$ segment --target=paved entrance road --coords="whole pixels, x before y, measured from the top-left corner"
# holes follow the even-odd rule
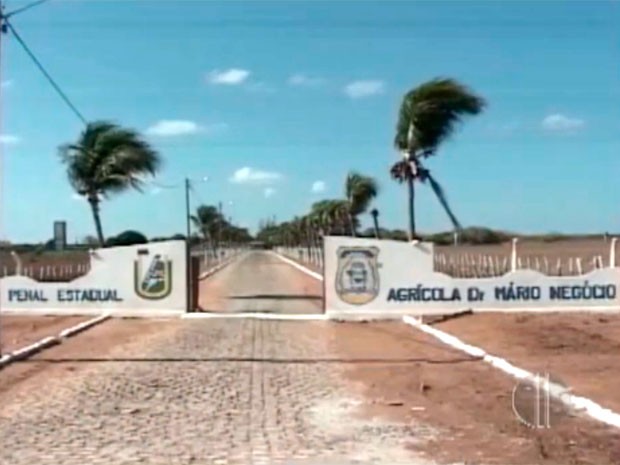
[[[424,437],[425,431],[412,426],[360,418],[361,386],[346,380],[345,368],[332,348],[335,334],[327,322],[283,322],[240,319],[158,321],[114,320],[90,330],[60,346],[41,353],[32,361],[0,371],[0,463],[8,465],[165,464],[252,465],[421,464],[406,448],[411,439]],[[297,297],[317,294],[316,282],[269,254],[260,252],[247,255],[215,277],[205,288],[225,290],[222,301],[226,310],[307,311],[318,308],[314,300]]]
[[[243,312],[257,312],[299,314],[322,313],[322,283],[286,263],[270,252],[256,251],[250,252],[201,283],[199,306],[205,311],[234,313]]]

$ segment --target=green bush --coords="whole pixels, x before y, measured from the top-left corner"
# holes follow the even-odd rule
[[[123,232],[116,236],[110,237],[106,242],[106,247],[123,246],[128,246],[133,245],[144,244],[148,243],[148,239],[141,233],[137,231],[132,230],[128,230]]]

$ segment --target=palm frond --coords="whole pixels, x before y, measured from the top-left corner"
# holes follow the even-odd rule
[[[447,78],[435,78],[408,92],[403,98],[397,120],[395,143],[397,149],[415,154],[421,151],[425,157],[434,154],[438,145],[450,136],[465,116],[475,115],[481,112],[486,105],[485,100],[456,80]]]

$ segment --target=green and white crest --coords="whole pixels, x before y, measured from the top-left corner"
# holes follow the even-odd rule
[[[144,299],[151,300],[160,300],[169,296],[172,291],[172,261],[167,258],[157,254],[148,262],[148,256],[139,253],[137,258],[134,263],[134,287],[136,294]],[[144,267],[146,261],[149,267]]]
[[[338,266],[335,285],[336,292],[341,300],[352,305],[364,305],[375,299],[379,293],[380,287],[378,256],[380,250],[376,247],[341,247],[337,249]]]

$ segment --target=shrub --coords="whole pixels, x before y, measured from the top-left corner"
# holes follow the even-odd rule
[[[148,243],[148,239],[141,233],[137,231],[132,230],[128,230],[123,232],[116,236],[110,237],[106,242],[106,247],[123,246],[127,246]]]

